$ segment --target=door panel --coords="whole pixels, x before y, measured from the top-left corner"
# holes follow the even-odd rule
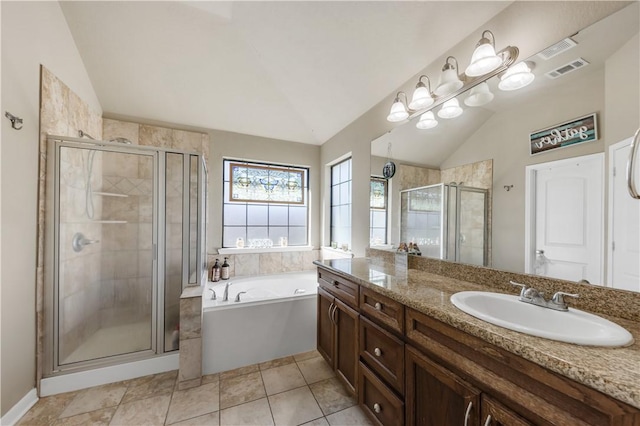
[[[561,162],[556,162],[538,166],[535,175],[535,249],[541,251],[536,260],[533,273],[546,276],[574,281],[585,279],[593,283],[602,283],[602,264],[603,194],[602,155],[594,155]]]

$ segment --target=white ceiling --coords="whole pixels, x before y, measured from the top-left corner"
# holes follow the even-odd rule
[[[414,2],[378,1],[253,2],[101,1],[62,1],[62,8],[100,102],[105,113],[128,116],[313,144],[322,144],[510,4],[504,1]]]

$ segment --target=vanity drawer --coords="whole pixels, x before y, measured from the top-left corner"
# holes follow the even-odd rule
[[[404,306],[400,303],[395,301],[372,290],[362,287],[360,293],[360,310],[367,315],[367,317],[379,323],[388,327],[402,335],[404,327]]]
[[[376,424],[386,426],[397,425],[399,426],[404,425],[404,403],[370,370],[361,361],[360,365],[359,386],[359,403],[361,407]]]
[[[364,362],[394,389],[401,395],[404,395],[404,343],[399,339],[387,331],[361,316],[360,321],[360,354]]]
[[[346,279],[326,271],[318,267],[318,282],[321,287],[329,292],[354,309],[358,310],[359,285],[351,282]]]

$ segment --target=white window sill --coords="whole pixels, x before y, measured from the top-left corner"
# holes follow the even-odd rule
[[[341,249],[324,246],[322,248],[324,255],[323,259],[338,258],[353,258],[354,256],[353,252],[349,250],[346,251]]]
[[[304,251],[310,251],[314,248],[311,246],[276,246],[268,248],[266,247],[254,248],[247,247],[241,248],[222,248],[218,249],[218,254],[249,254],[270,253]]]

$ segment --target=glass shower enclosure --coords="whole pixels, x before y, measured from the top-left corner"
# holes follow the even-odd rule
[[[417,244],[423,256],[460,262],[470,264],[488,266],[488,228],[487,224],[488,210],[488,190],[464,186],[451,183],[433,185],[405,190],[401,191],[401,214],[400,233],[401,241],[408,243],[412,242]]]
[[[111,142],[50,136],[48,140],[45,269],[45,376],[151,357],[179,349],[179,299],[184,286],[206,283],[205,221],[207,169],[201,154],[168,149]]]

